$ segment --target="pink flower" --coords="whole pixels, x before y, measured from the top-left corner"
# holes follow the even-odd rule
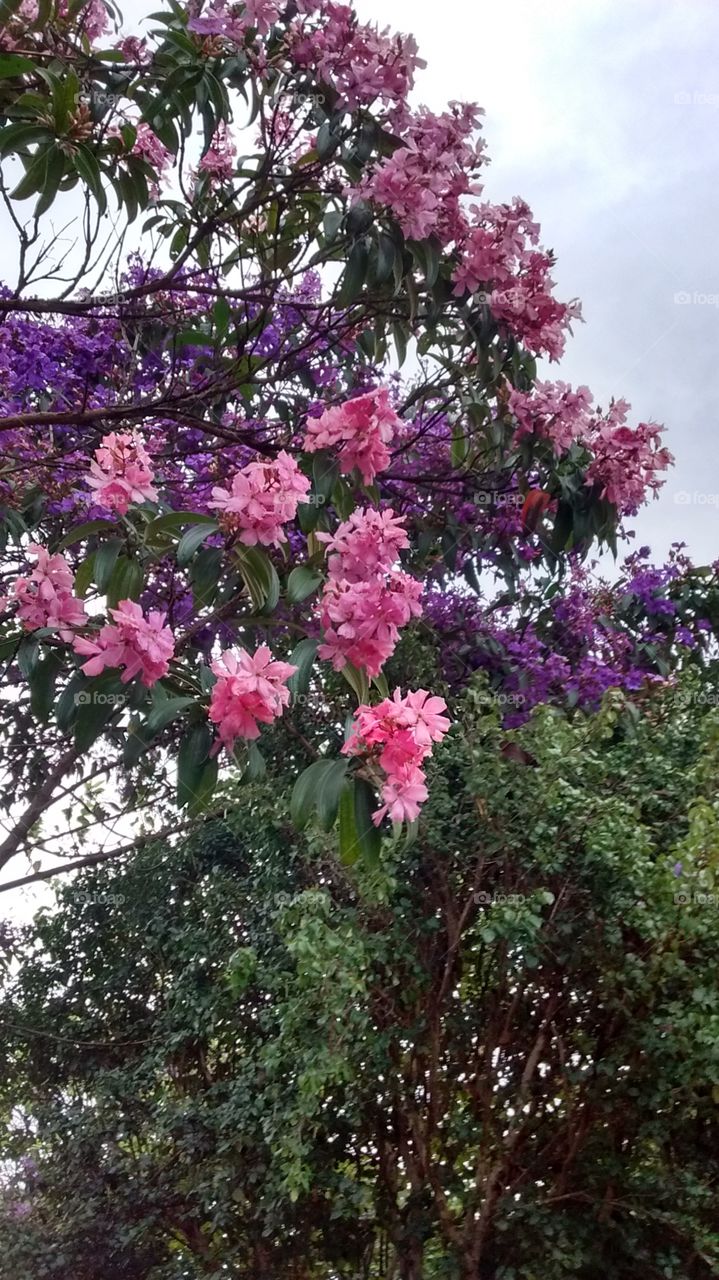
[[[451,103],[449,111],[437,115],[424,108],[411,118],[403,136],[403,145],[385,158],[352,189],[354,199],[367,198],[389,209],[408,238],[423,240],[435,234],[445,246],[464,235],[466,220],[461,205],[461,197],[482,192],[476,178],[483,160],[483,144],[474,137],[479,124],[480,111],[472,104]]]
[[[320,606],[320,617],[324,632],[323,642],[318,649],[319,656],[332,662],[336,671],[350,662],[358,668],[364,668],[370,677],[377,676],[395,648],[399,637],[399,629],[421,613],[420,599],[422,594],[422,584],[403,571],[393,571],[387,579],[356,583],[332,579],[327,583]]]
[[[660,446],[663,431],[656,423],[641,423],[633,430],[625,424],[630,405],[621,400],[612,403],[606,417],[597,419],[587,443],[594,456],[587,471],[586,482],[600,486],[601,495],[616,507],[621,515],[635,515],[650,490],[656,495],[663,482],[659,475],[672,464],[673,458],[668,449]]]
[[[350,518],[339,526],[334,535],[319,534],[318,538],[327,542],[330,553],[328,560],[329,575],[320,604],[320,618],[324,632],[323,642],[318,649],[319,656],[332,661],[334,668],[339,671],[348,661],[375,677],[393,652],[399,638],[399,629],[421,613],[420,599],[423,589],[418,581],[395,566],[399,551],[409,544],[400,518],[390,509],[381,512],[369,509],[355,511]]]
[[[83,601],[74,595],[72,570],[61,554],[50,555],[46,548],[32,543],[27,550],[37,558],[37,564],[28,577],[17,578],[5,603],[17,603],[18,615],[26,630],[31,631],[46,627],[58,629],[61,638],[68,644],[73,638],[73,628],[84,626],[87,620]]]
[[[355,711],[353,731],[342,749],[343,754],[363,756],[380,768],[385,776],[381,792],[384,803],[372,816],[377,826],[388,813],[393,822],[414,821],[428,795],[422,763],[432,753],[432,743],[441,741],[450,727],[449,719],[442,714],[447,709],[444,700],[428,694],[426,690],[411,691],[403,697],[399,689],[395,689],[392,699],[385,699],[376,706],[362,705]]]
[[[270,723],[281,715],[290,698],[286,682],[297,669],[294,665],[273,659],[270,649],[262,644],[253,655],[243,650],[225,650],[212,664],[212,669],[218,678],[212,690],[209,717],[218,727],[220,741],[230,753],[237,739],[253,740],[259,736],[259,723]]]
[[[331,577],[352,582],[366,581],[389,569],[397,560],[399,551],[409,547],[409,540],[402,521],[390,508],[381,512],[370,508],[355,510],[347,520],[340,524],[334,534],[318,533],[317,538],[327,544],[329,573]]]
[[[592,415],[592,396],[587,386],[581,386],[575,391],[566,383],[536,381],[531,392],[527,392],[511,389],[509,396],[509,406],[518,424],[516,434],[518,440],[531,435],[551,441],[556,455],[567,451],[575,440],[581,440],[589,432]]]
[[[284,451],[280,451],[274,462],[252,462],[234,475],[229,490],[218,487],[213,488],[209,506],[220,511],[220,522],[226,530],[238,533],[240,541],[248,545],[280,546],[284,540],[283,525],[295,518],[298,503],[305,498],[311,487],[310,482],[299,469],[293,458]]]
[[[91,488],[96,489],[96,498],[99,504],[122,515],[126,513],[131,503],[157,500],[158,495],[152,483],[154,478],[150,458],[137,431],[129,433],[110,433],[103,438],[92,463],[87,481]]]
[[[142,157],[161,175],[172,162],[171,154],[147,123],[139,122],[136,127],[136,136],[131,153]]]
[[[130,36],[126,36],[117,42],[116,47],[123,55],[128,62],[140,65],[145,65],[152,60],[152,55],[148,47],[147,42],[144,37]]]
[[[383,388],[362,395],[337,406],[329,407],[319,418],[308,421],[303,447],[310,452],[339,445],[339,461],[342,472],[349,473],[356,467],[360,472],[365,484],[371,484],[378,473],[385,470],[391,458],[387,446],[403,423],[390,404],[389,389]]]
[[[236,146],[228,135],[226,125],[221,123],[215,133],[198,166],[199,170],[209,175],[212,180],[226,180],[232,177],[234,170],[234,158],[236,154]]]
[[[73,647],[77,653],[88,658],[81,670],[89,677],[98,675],[106,668],[125,668],[121,680],[126,683],[139,674],[144,685],[149,688],[167,673],[169,661],[174,653],[174,638],[171,630],[165,626],[165,614],[152,610],[145,617],[139,604],[129,600],[120,601],[117,608],[109,611],[115,622],[105,624],[94,638],[76,636]]]

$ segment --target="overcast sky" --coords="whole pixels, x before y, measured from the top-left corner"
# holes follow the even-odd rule
[[[558,296],[582,299],[586,324],[578,326],[561,366],[548,366],[546,375],[589,385],[601,405],[613,395],[632,402],[632,421],[664,421],[676,463],[660,499],[631,523],[660,559],[672,541],[685,540],[698,562],[719,558],[719,441],[716,428],[719,357],[719,266],[717,257],[719,84],[719,6],[712,0],[521,0],[490,4],[483,0],[356,0],[360,17],[414,33],[429,66],[420,76],[415,100],[440,110],[449,99],[470,99],[486,109],[485,131],[491,163],[486,175],[486,195],[495,201],[523,195],[542,226],[543,241],[558,253]],[[124,8],[131,29],[139,16],[156,8],[155,0],[131,0]],[[4,269],[9,242],[0,223],[0,264]]]

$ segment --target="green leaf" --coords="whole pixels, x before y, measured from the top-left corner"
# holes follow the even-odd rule
[[[145,723],[147,734],[152,737],[157,734],[174,720],[186,708],[195,704],[195,699],[191,697],[171,697],[163,699],[150,713]]]
[[[287,581],[287,599],[294,604],[298,604],[314,592],[323,580],[321,575],[314,572],[305,566],[297,566],[290,574]]]
[[[290,804],[291,815],[298,829],[303,829],[307,824],[312,814],[316,809],[320,824],[324,830],[330,830],[336,818],[341,794],[349,761],[341,759],[323,760],[313,762],[299,777],[294,786]]]
[[[216,594],[223,563],[224,553],[222,548],[203,548],[195,557],[191,569],[191,578],[195,607],[199,609],[212,603]]]
[[[300,641],[289,657],[289,662],[297,667],[297,671],[289,678],[287,685],[290,690],[294,701],[306,694],[309,688],[311,673],[316,656],[319,640],[308,638]]]
[[[73,158],[76,171],[94,195],[101,213],[105,212],[107,205],[107,200],[102,181],[102,176],[99,164],[96,157],[88,147],[82,144],[77,149]]]
[[[368,251],[363,241],[356,241],[351,250],[342,279],[342,283],[337,298],[337,306],[346,307],[352,304],[361,293],[366,278],[368,262]]]
[[[94,554],[94,581],[101,592],[105,591],[110,580],[119,555],[125,542],[119,538],[112,538],[100,544]]]
[[[236,553],[240,571],[251,598],[255,612],[265,611],[270,612],[275,608],[279,600],[280,584],[277,573],[268,555],[257,547],[238,547]]]
[[[80,597],[84,598],[94,577],[95,561],[95,552],[92,552],[79,566],[74,578],[74,593]]]
[[[72,529],[64,536],[55,549],[58,553],[80,541],[85,541],[95,533],[107,530],[117,531],[118,526],[116,522],[105,519],[94,519]]]
[[[177,548],[177,560],[178,566],[183,567],[187,565],[203,542],[213,533],[217,531],[218,525],[214,522],[210,524],[196,524],[184,533]]]
[[[108,607],[114,608],[124,599],[136,600],[141,593],[144,581],[143,571],[139,563],[121,555],[117,560],[108,584],[106,592]]]
[[[0,79],[6,79],[15,77],[35,70],[35,63],[29,58],[14,54],[10,55],[6,55],[0,56]],[[2,11],[4,6],[0,6],[0,23],[4,22],[4,16]]]
[[[38,662],[34,668],[29,680],[31,708],[34,716],[44,722],[48,721],[53,704],[55,683],[62,666],[62,661],[56,653],[51,653],[43,660]]]
[[[216,784],[218,769],[217,758],[210,759],[210,751],[213,739],[208,725],[204,723],[192,728],[184,738],[178,754],[177,781],[177,802],[180,807],[187,807],[191,813],[201,812],[207,805]]]
[[[369,699],[370,691],[369,681],[365,669],[358,669],[352,664],[348,662],[342,667],[341,672],[343,676],[355,693],[358,699],[358,703],[363,705],[367,703]]]
[[[41,652],[41,648],[39,640],[33,636],[23,638],[18,648],[17,655],[18,665],[23,676],[29,680],[40,658]]]
[[[341,861],[346,865],[352,865],[362,856],[368,863],[376,863],[381,847],[381,837],[378,829],[372,820],[372,812],[376,804],[374,793],[368,782],[361,778],[354,778],[345,783],[339,806],[339,851]]]

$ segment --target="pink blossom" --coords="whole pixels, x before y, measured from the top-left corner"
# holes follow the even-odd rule
[[[380,512],[373,508],[355,510],[347,520],[340,524],[334,534],[318,533],[317,538],[327,544],[329,573],[332,578],[356,582],[367,581],[388,570],[396,563],[399,551],[409,547],[409,540],[401,519],[390,508]]]
[[[516,198],[509,204],[495,205],[488,203],[472,206],[473,223],[467,222],[465,232],[458,237],[458,263],[453,274],[456,296],[472,293],[488,304],[495,318],[531,351],[557,360],[564,350],[565,334],[572,320],[581,314],[578,302],[562,303],[553,297],[554,283],[550,274],[554,262],[552,255],[538,248],[539,229],[526,202]]]
[[[11,589],[10,595],[4,603],[16,603],[18,607],[18,616],[26,630],[31,631],[46,627],[58,629],[61,638],[67,643],[73,640],[73,628],[84,626],[87,620],[83,601],[75,596],[73,589],[73,576],[70,566],[61,554],[50,555],[46,548],[32,543],[27,550],[37,558],[37,564],[30,574],[16,579]]]
[[[376,706],[362,705],[355,712],[353,730],[342,750],[343,754],[363,756],[380,768],[385,776],[382,788],[383,805],[373,814],[373,820],[378,825],[387,813],[393,822],[412,821],[417,817],[422,803],[427,799],[423,761],[432,753],[432,744],[441,741],[450,727],[450,721],[442,713],[447,709],[444,700],[428,694],[426,690],[411,691],[403,697],[399,689],[395,689],[392,698],[384,700]]]
[[[238,534],[240,541],[248,545],[280,546],[285,539],[282,525],[294,519],[298,505],[307,495],[311,487],[310,482],[303,474],[292,457],[282,449],[274,462],[252,462],[235,474],[229,490],[219,487],[213,488],[209,506],[220,511],[220,521],[225,529]]]
[[[352,6],[328,0],[298,0],[297,7],[301,16],[293,23],[290,34],[292,60],[310,72],[316,81],[331,84],[345,109],[350,111],[378,104],[386,108],[386,118],[398,129],[408,116],[406,102],[417,69],[426,65],[419,57],[416,42],[411,36],[378,31],[376,27],[360,23]],[[311,25],[302,18],[316,15],[322,19],[319,25]]]
[[[154,477],[150,458],[137,431],[122,433],[110,433],[103,438],[92,462],[87,482],[96,492],[96,498],[99,504],[122,515],[126,513],[131,503],[138,503],[157,500],[157,493],[152,483]]]
[[[586,386],[580,386],[575,392],[568,384],[561,382],[554,383],[537,381],[530,393],[512,389],[509,395],[509,406],[518,424],[516,434],[518,440],[530,435],[551,441],[556,455],[566,452],[574,441],[583,439],[589,433],[592,417],[592,394]]]
[[[319,418],[308,421],[303,447],[309,452],[340,446],[338,456],[341,470],[348,474],[356,467],[360,472],[365,484],[372,484],[376,475],[387,467],[391,458],[387,446],[397,431],[402,428],[402,422],[391,405],[389,389],[382,388],[354,398],[338,406],[328,407]]]
[[[320,605],[320,618],[324,631],[323,641],[318,650],[320,657],[328,659],[338,671],[349,662],[375,677],[396,647],[400,628],[421,613],[422,585],[408,574],[395,567],[399,551],[408,546],[408,539],[400,518],[390,508],[382,512],[370,509],[355,511],[348,520],[339,525],[334,535],[319,534],[318,538],[328,543],[328,578]]]
[[[132,147],[131,154],[140,156],[144,159],[161,175],[172,162],[171,154],[147,123],[141,121],[136,126],[136,137]]]
[[[318,650],[320,657],[331,661],[335,669],[339,670],[348,662],[359,668],[364,668],[370,677],[376,676],[395,649],[399,636],[399,629],[421,613],[420,599],[422,594],[422,584],[403,571],[393,571],[384,579],[356,583],[332,579],[326,584],[319,612],[325,636]]]
[[[152,55],[144,38],[130,35],[124,37],[118,41],[115,47],[122,53],[124,58],[130,63],[140,65],[145,65],[152,60]]]
[[[422,241],[434,233],[445,246],[456,240],[465,232],[466,220],[460,203],[464,196],[482,192],[476,176],[483,161],[483,143],[474,137],[479,124],[480,110],[472,104],[450,103],[450,110],[437,115],[422,107],[412,119],[404,133],[402,146],[381,161],[352,190],[354,199],[367,198],[387,207],[395,217],[407,237]]]
[[[149,688],[167,673],[169,661],[174,653],[174,638],[171,630],[165,626],[165,614],[152,610],[145,617],[139,604],[128,599],[118,603],[118,607],[110,610],[114,623],[106,623],[95,637],[76,637],[73,646],[76,653],[89,658],[82,666],[82,671],[89,677],[98,675],[106,668],[125,668],[120,680],[125,684],[139,674],[144,685]]]
[[[234,158],[236,154],[236,147],[229,135],[224,121],[218,127],[207,149],[201,159],[199,165],[199,170],[209,175],[212,180],[226,180],[232,177],[234,169]]]
[[[225,650],[212,664],[212,669],[218,678],[212,690],[209,717],[217,727],[222,745],[231,753],[237,738],[251,740],[259,737],[259,723],[269,724],[281,715],[290,698],[286,682],[297,669],[294,665],[273,659],[270,649],[262,644],[253,655],[243,650]]]
[[[656,495],[663,482],[658,475],[672,464],[673,458],[669,450],[661,446],[662,429],[656,423],[641,423],[633,430],[625,424],[630,405],[621,400],[613,403],[606,417],[596,421],[588,443],[594,456],[587,471],[587,483],[599,485],[602,496],[615,506],[621,515],[635,514],[650,490]]]

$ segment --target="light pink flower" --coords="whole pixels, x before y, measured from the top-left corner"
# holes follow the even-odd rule
[[[87,482],[96,492],[95,497],[99,504],[122,515],[126,513],[131,503],[139,503],[156,500],[158,495],[152,483],[154,477],[150,458],[137,431],[125,433],[110,433],[103,438],[92,462]]]
[[[31,631],[46,627],[58,629],[61,638],[68,644],[75,634],[71,628],[83,627],[87,620],[83,601],[75,596],[73,589],[73,576],[69,565],[61,554],[50,555],[46,548],[32,543],[28,548],[29,553],[37,557],[37,564],[30,574],[16,579],[11,589],[10,595],[3,603],[16,603],[18,607],[18,616],[26,630]]]
[[[391,405],[388,388],[381,388],[350,400],[341,405],[327,408],[320,417],[308,421],[303,447],[310,452],[339,446],[338,458],[341,470],[347,474],[357,467],[365,484],[371,484],[378,473],[385,470],[390,460],[388,444],[403,424]]]
[[[294,665],[273,659],[270,649],[262,644],[253,655],[243,650],[225,650],[212,664],[212,669],[218,678],[212,690],[209,712],[209,719],[218,726],[220,742],[231,753],[236,739],[253,740],[259,736],[259,723],[269,724],[281,715],[290,698],[286,682],[297,669]]]
[[[129,600],[120,601],[117,608],[109,611],[115,623],[106,623],[95,637],[76,637],[73,646],[77,653],[88,658],[81,670],[89,677],[98,675],[106,668],[125,668],[120,680],[125,684],[139,674],[144,685],[149,688],[167,673],[169,661],[174,653],[174,638],[171,630],[165,626],[165,614],[152,610],[145,617],[139,604]]]
[[[292,457],[281,450],[273,462],[252,462],[233,476],[230,490],[218,487],[213,488],[209,506],[219,511],[222,527],[238,534],[240,541],[248,545],[280,546],[285,539],[283,525],[294,519],[298,505],[307,495],[311,487],[310,481],[300,470]]]

